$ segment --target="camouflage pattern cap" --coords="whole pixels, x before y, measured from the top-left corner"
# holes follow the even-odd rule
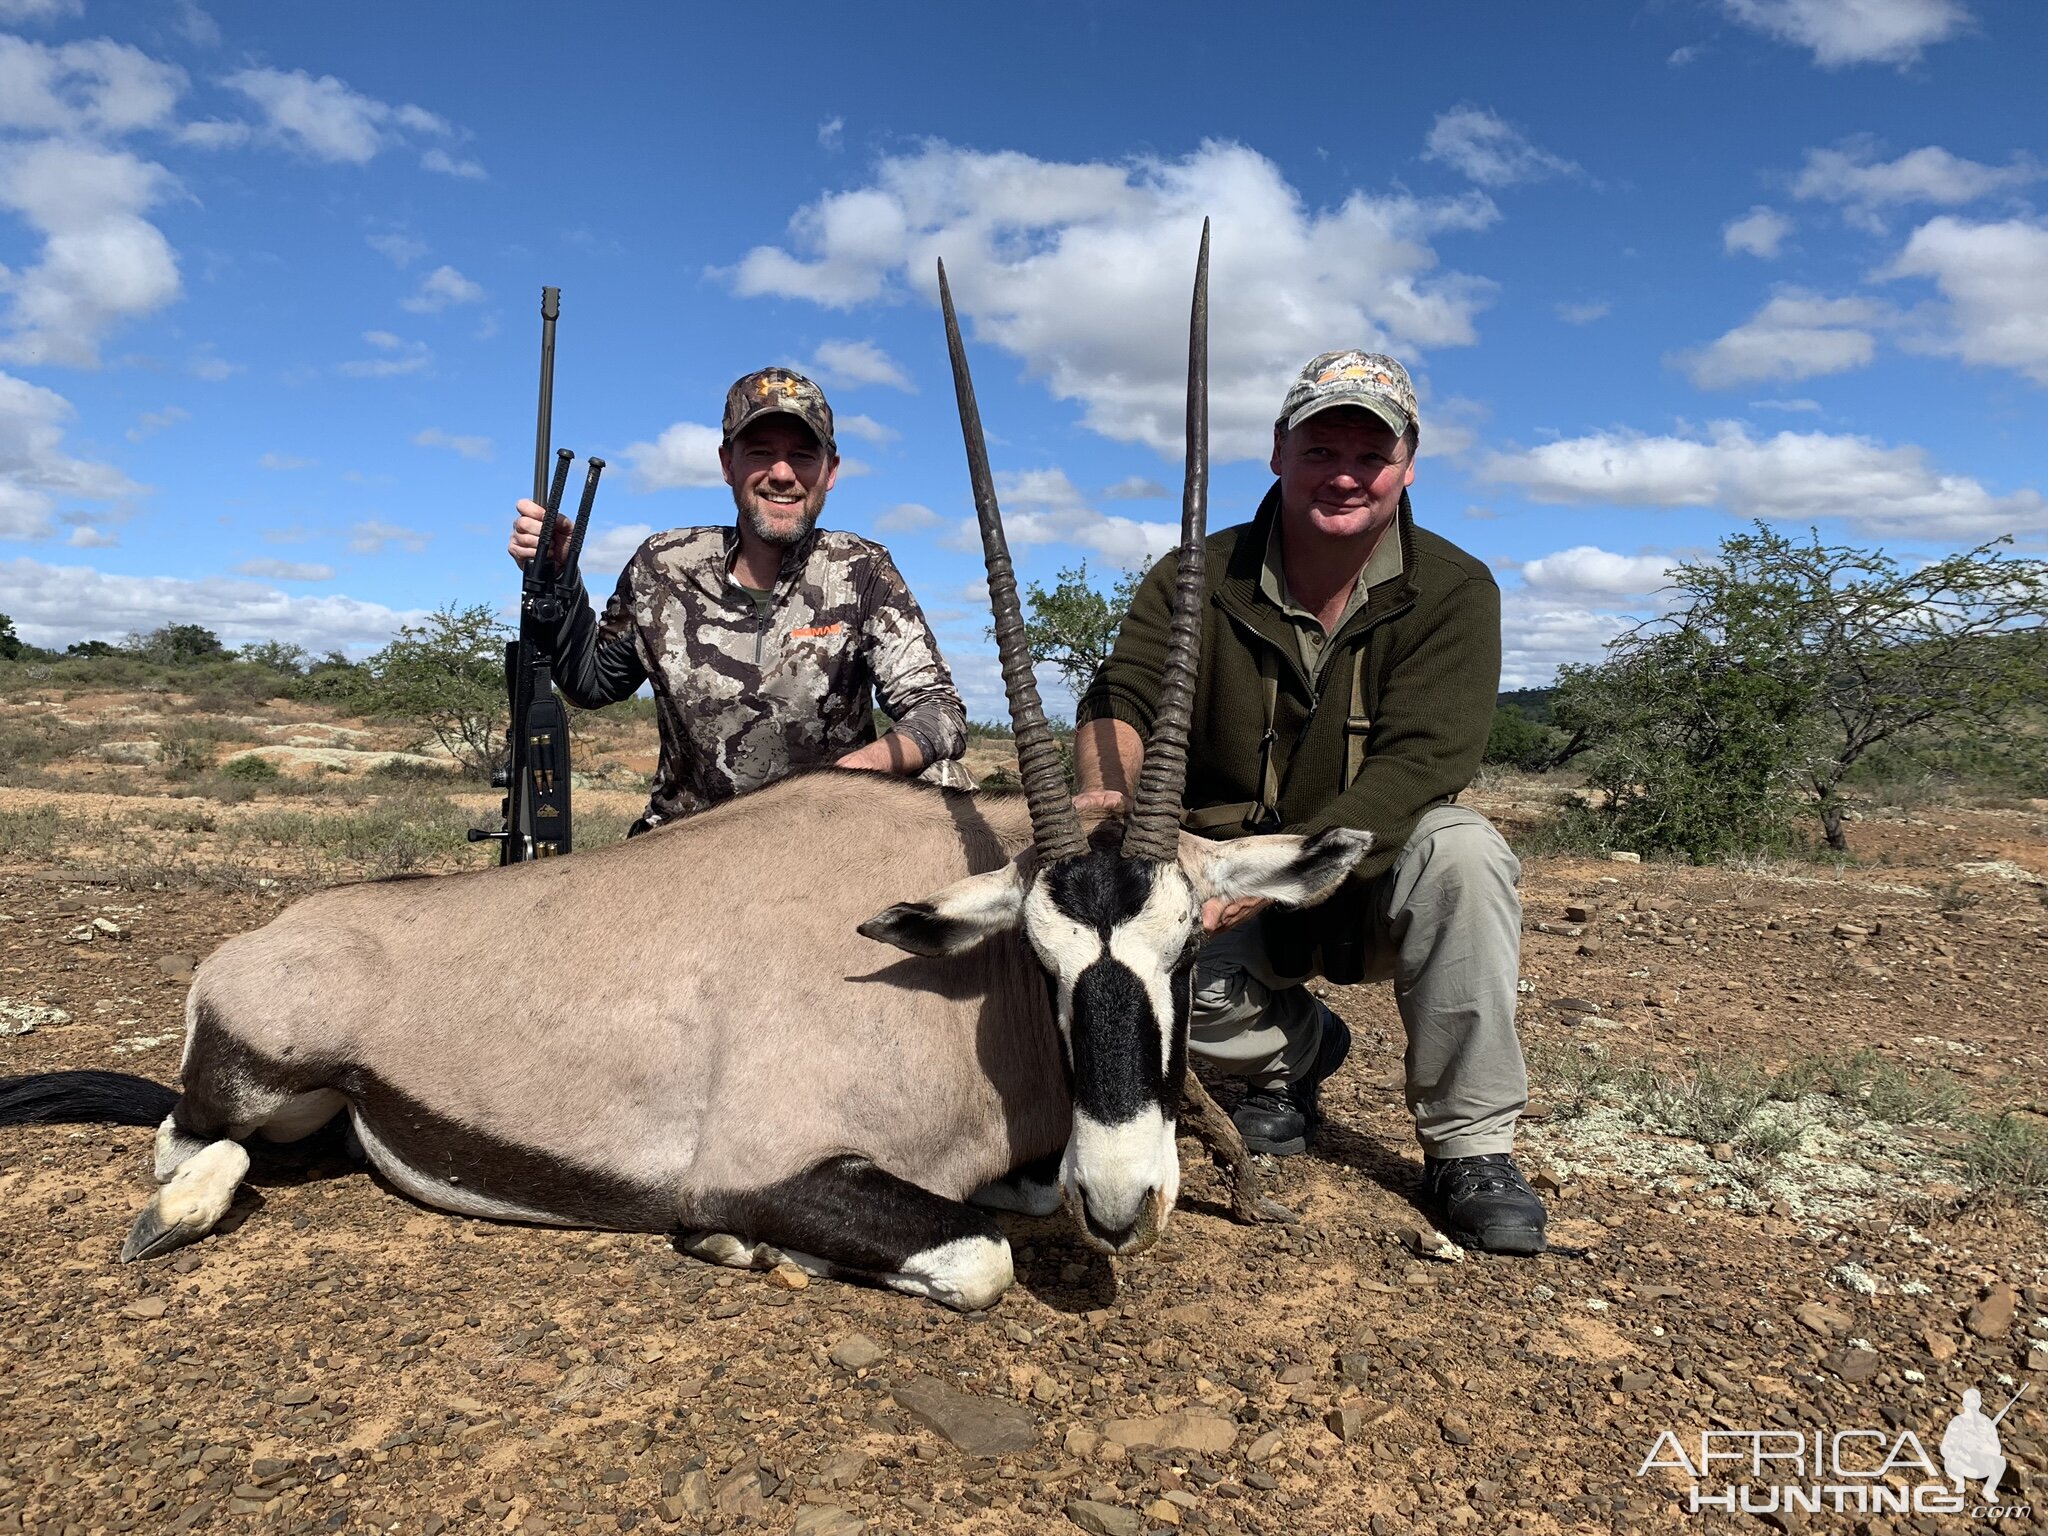
[[[833,415],[821,389],[810,380],[784,367],[768,367],[741,377],[728,390],[723,419],[723,440],[727,444],[757,418],[771,414],[786,414],[796,417],[814,433],[828,453],[836,455]]]
[[[1320,354],[1301,370],[1287,392],[1278,421],[1285,431],[1316,414],[1338,406],[1360,406],[1378,417],[1399,436],[1419,427],[1415,390],[1403,365],[1388,355],[1349,350]]]

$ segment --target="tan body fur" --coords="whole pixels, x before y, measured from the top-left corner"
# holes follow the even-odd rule
[[[406,1127],[378,1123],[375,1096],[356,1091],[365,1075],[395,1086],[439,1121],[475,1131],[480,1152],[441,1131],[423,1173],[454,1190],[421,1189],[388,1165],[383,1171],[424,1200],[493,1215],[488,1202],[533,1205],[488,1149],[504,1143],[653,1195],[613,1218],[534,1208],[534,1219],[658,1229],[701,1224],[704,1198],[759,1187],[850,1152],[952,1200],[1066,1143],[1070,1117],[1059,1044],[1042,971],[1017,933],[948,959],[917,959],[854,931],[878,909],[1004,865],[1031,837],[1022,799],[958,796],[872,774],[827,772],[794,779],[617,847],[491,871],[339,888],[300,901],[264,928],[231,940],[203,963],[193,989],[185,1084],[245,1054],[286,1068],[291,1089],[340,1088],[370,1148],[404,1142]]]

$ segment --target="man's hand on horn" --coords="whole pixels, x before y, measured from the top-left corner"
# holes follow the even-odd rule
[[[515,506],[515,519],[508,545],[508,553],[523,570],[537,554],[546,509],[532,499],[522,499]],[[573,531],[573,519],[566,516],[557,516],[552,559],[557,568],[565,560]]]

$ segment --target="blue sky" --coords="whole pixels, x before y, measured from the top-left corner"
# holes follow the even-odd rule
[[[1001,713],[930,267],[943,254],[961,307],[1020,569],[1038,580],[1084,558],[1102,575],[1170,547],[1177,510],[1185,305],[1200,218],[1214,217],[1212,525],[1246,518],[1265,488],[1268,430],[1290,371],[1317,351],[1360,344],[1401,355],[1423,391],[1418,518],[1494,565],[1504,586],[1509,685],[1539,683],[1654,606],[1662,570],[1758,517],[1914,557],[2004,534],[2048,544],[2041,433],[2048,364],[2048,149],[2038,97],[2048,9],[1988,0],[1651,0],[1643,5],[783,7],[186,4],[0,0],[0,605],[27,639],[56,644],[179,622],[361,654],[438,604],[511,601],[503,526],[530,476],[540,286],[562,287],[555,443],[611,460],[584,565],[600,591],[646,531],[731,517],[712,453],[725,385],[767,361],[802,366],[828,388],[847,461],[825,519],[887,542],[928,610],[977,717]]]

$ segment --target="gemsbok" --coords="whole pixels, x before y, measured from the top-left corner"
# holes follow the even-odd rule
[[[1021,796],[959,794],[869,773],[827,770],[800,776],[615,847],[481,871],[336,888],[301,899],[265,927],[230,939],[201,964],[187,1001],[181,1092],[122,1073],[72,1072],[0,1081],[0,1124],[63,1120],[156,1121],[156,1193],[133,1223],[121,1257],[151,1259],[204,1236],[226,1213],[249,1164],[246,1138],[291,1142],[344,1113],[373,1167],[412,1199],[467,1216],[681,1234],[690,1251],[728,1265],[792,1261],[818,1273],[862,1277],[961,1309],[988,1306],[1012,1281],[1010,1249],[985,1206],[1051,1214],[1063,1195],[1090,1243],[1117,1254],[1155,1242],[1179,1194],[1175,1127],[1184,1086],[1213,1133],[1230,1131],[1186,1069],[1188,1012],[1203,900],[1252,896],[1302,906],[1334,891],[1369,843],[1350,830],[1207,843],[1178,828],[1202,583],[1207,460],[1207,226],[1190,326],[1187,459],[1174,634],[1161,710],[1127,816],[1084,821],[1071,802],[1036,688],[967,363],[942,265],[938,281],[1023,784]],[[1238,1145],[1237,1208],[1256,1203]]]

